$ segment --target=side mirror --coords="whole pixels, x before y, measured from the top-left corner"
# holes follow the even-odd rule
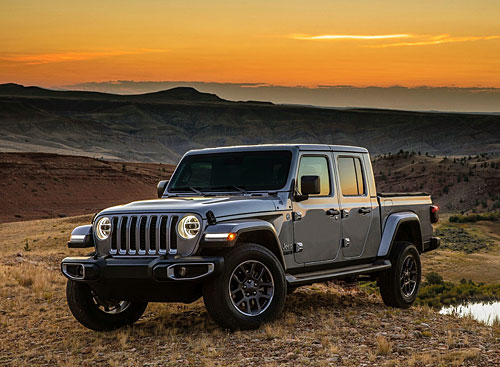
[[[157,186],[157,192],[158,198],[162,198],[164,192],[168,184],[169,180],[162,180],[161,182],[160,180]]]
[[[301,193],[294,194],[294,198],[297,202],[307,200],[309,197],[309,195],[320,194],[320,176],[301,176]]]
[[[319,194],[320,192],[320,177],[318,176],[302,176],[301,179],[301,193],[304,195],[310,195]]]

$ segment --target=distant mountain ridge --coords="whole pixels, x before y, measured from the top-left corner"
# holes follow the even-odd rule
[[[141,94],[121,95],[98,92],[70,91],[58,90],[52,90],[34,86],[26,87],[13,83],[8,83],[4,84],[0,84],[0,96],[22,96],[41,97],[99,99],[104,100],[108,99],[125,100],[157,101],[155,102],[169,101],[226,102],[231,103],[230,101],[226,101],[213,94],[200,92],[191,87],[178,87],[167,90],[156,92]]]
[[[85,155],[132,161],[150,161],[175,163],[184,152],[190,149],[211,146],[272,143],[317,143],[358,145],[367,147],[372,153],[387,153],[402,150],[442,155],[464,155],[488,152],[500,152],[500,115],[420,112],[358,108],[331,109],[300,106],[276,105],[264,102],[235,102],[224,100],[213,94],[200,92],[191,87],[180,87],[152,93],[132,95],[120,95],[96,92],[58,91],[9,83],[0,85],[0,151],[27,151]]]

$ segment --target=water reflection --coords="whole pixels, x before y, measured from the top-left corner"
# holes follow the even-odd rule
[[[466,316],[470,316],[476,320],[483,322],[491,326],[495,319],[500,320],[500,302],[486,303],[479,303],[469,303],[464,305],[443,307],[440,311],[440,314],[450,314],[462,317]]]

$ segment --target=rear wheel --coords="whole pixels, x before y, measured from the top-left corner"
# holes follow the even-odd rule
[[[420,257],[417,249],[411,242],[395,242],[394,249],[390,256],[392,266],[389,270],[382,273],[379,280],[379,285],[382,298],[386,305],[398,308],[408,308],[415,302],[421,282],[421,266]]]
[[[66,291],[68,305],[73,315],[83,326],[96,331],[105,331],[114,330],[124,326],[133,324],[142,316],[147,306],[147,302],[113,301],[101,300],[90,287],[85,283],[68,280]]]
[[[224,256],[224,271],[204,284],[203,292],[204,302],[209,313],[216,322],[224,328],[235,330],[256,329],[263,323],[275,320],[282,311],[287,291],[285,278],[282,266],[274,254],[262,246],[254,244],[243,244],[229,250]]]

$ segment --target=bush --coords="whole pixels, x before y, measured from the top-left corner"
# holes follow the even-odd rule
[[[431,307],[439,308],[443,306],[455,305],[470,301],[490,301],[500,299],[500,284],[492,284],[476,283],[470,280],[463,279],[458,283],[446,282],[442,281],[442,277],[436,273],[431,273],[426,277],[426,281],[422,283],[416,303],[420,305],[427,305]],[[441,281],[441,283],[431,283],[428,278],[430,274],[433,281]]]
[[[429,272],[431,273],[427,274],[425,278],[427,283],[430,284],[444,284],[444,282],[442,276],[435,272]]]
[[[454,215],[450,216],[449,221],[455,223],[462,223],[482,221],[499,221],[500,219],[500,212],[488,212],[490,213],[474,214],[464,215],[458,214],[460,215]]]

